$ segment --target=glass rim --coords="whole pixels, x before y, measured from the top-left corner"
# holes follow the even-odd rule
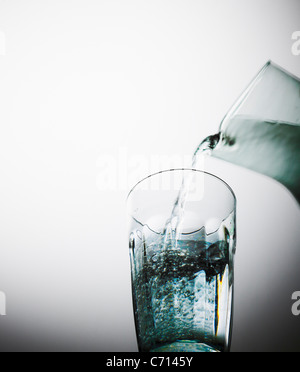
[[[146,180],[150,178],[159,174],[171,172],[176,171],[189,171],[198,172],[206,175],[216,179],[222,183],[228,189],[231,194],[233,198],[234,203],[234,207],[236,207],[236,198],[235,194],[233,190],[229,184],[219,177],[211,173],[206,171],[193,168],[170,168],[172,169],[163,170],[156,172],[145,177],[136,183],[130,190],[126,198],[126,202],[128,202],[128,200],[131,195],[137,187],[140,184]]]

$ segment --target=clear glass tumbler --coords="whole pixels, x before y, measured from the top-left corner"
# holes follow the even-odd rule
[[[192,169],[178,169],[159,172],[140,181],[130,192],[127,199],[130,218],[129,246],[131,266],[133,303],[139,351],[171,352],[193,352],[230,351],[233,285],[233,267],[236,242],[236,201],[234,193],[226,183],[212,174]],[[176,224],[172,224],[175,203],[184,184],[186,189],[180,213],[175,216],[177,220]]]

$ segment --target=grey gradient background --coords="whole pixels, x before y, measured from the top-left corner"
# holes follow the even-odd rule
[[[126,195],[131,183],[148,174],[151,155],[166,156],[190,154],[204,137],[217,131],[221,119],[248,83],[267,60],[271,59],[300,77],[300,56],[292,55],[292,33],[300,29],[300,0],[218,0],[211,1],[173,0],[84,0],[0,0],[0,291],[6,292],[6,316],[0,316],[0,351],[137,351],[132,313],[125,202]],[[231,185],[238,199],[238,237],[235,280],[235,306],[232,351],[267,351],[300,350],[300,318],[291,314],[291,293],[300,290],[299,207],[282,186],[260,175],[213,159],[207,159],[205,169],[221,177]],[[119,159],[120,148],[126,149],[129,159],[145,159],[138,170],[126,160],[126,172],[131,173],[130,182],[124,182],[124,165]],[[104,190],[99,187],[99,179],[113,175],[118,182]],[[104,174],[103,157],[112,159],[110,173]]]

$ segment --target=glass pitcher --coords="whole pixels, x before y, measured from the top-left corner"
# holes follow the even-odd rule
[[[287,72],[272,62],[270,60],[261,70],[226,115],[221,124],[219,135],[209,136],[214,139],[214,144],[211,148],[211,155],[215,157],[252,170],[273,178],[289,189],[300,204],[300,79]]]

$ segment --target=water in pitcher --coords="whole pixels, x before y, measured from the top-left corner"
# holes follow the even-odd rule
[[[195,154],[194,164],[197,164],[197,157],[203,153],[203,148],[210,147],[209,155],[260,173],[270,177],[284,185],[294,196],[300,204],[300,125],[293,123],[271,120],[263,118],[240,115],[232,117],[225,131],[213,136],[207,137],[200,145]]]

